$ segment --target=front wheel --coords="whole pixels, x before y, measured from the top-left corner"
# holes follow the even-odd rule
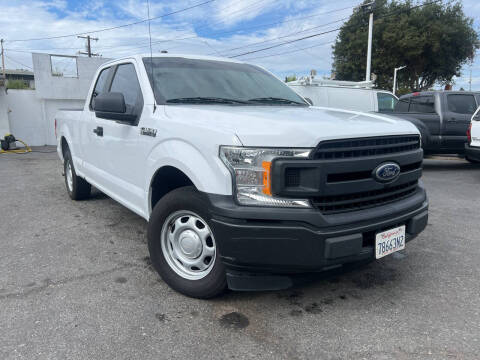
[[[68,194],[72,200],[80,200],[85,199],[89,197],[91,192],[91,185],[87,181],[80,177],[76,175],[75,169],[73,163],[71,155],[69,150],[67,150],[64,155],[64,165],[65,183]]]
[[[192,187],[184,187],[172,191],[163,197],[154,207],[148,226],[148,244],[152,263],[164,281],[171,287],[181,293],[196,298],[211,298],[223,292],[226,287],[226,281],[225,270],[219,255],[214,234],[210,224],[210,217],[203,198],[199,192]]]

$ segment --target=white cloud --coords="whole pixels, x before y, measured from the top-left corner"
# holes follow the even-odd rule
[[[242,1],[234,0],[225,0],[225,1],[216,3],[215,7],[215,18],[223,25],[232,25],[242,21],[253,19],[270,9],[277,3],[275,0],[246,0]]]

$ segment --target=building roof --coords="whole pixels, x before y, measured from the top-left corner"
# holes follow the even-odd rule
[[[5,74],[8,75],[23,75],[34,76],[34,72],[28,70],[20,69],[5,69]],[[3,74],[3,70],[0,70],[0,74]]]

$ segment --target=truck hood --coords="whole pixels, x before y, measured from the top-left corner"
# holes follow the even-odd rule
[[[418,130],[410,122],[373,113],[366,113],[317,107],[267,106],[234,106],[212,105],[170,105],[165,107],[165,114],[171,118],[187,118],[192,126],[209,126],[219,130],[230,131],[237,135],[244,146],[301,147],[315,147],[320,141],[332,139],[409,134],[418,134]]]

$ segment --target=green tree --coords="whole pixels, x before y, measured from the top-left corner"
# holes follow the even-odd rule
[[[6,84],[7,89],[27,89],[29,88],[28,84],[27,86],[23,80],[14,79],[16,80],[8,80]]]
[[[480,46],[478,33],[473,29],[473,19],[465,16],[461,3],[450,1],[444,4],[440,2],[433,3],[429,0],[424,1],[423,6],[418,6],[410,0],[402,1],[377,0],[374,15],[372,61],[372,72],[377,75],[376,86],[385,89],[391,89],[393,85],[393,73],[395,67],[406,65],[406,68],[398,72],[398,81],[400,86],[414,90],[422,90],[432,87],[435,83],[443,85],[452,82],[453,76],[459,76],[462,65],[473,58],[476,51]],[[358,7],[349,19],[342,27],[333,47],[334,64],[333,69],[338,80],[347,80],[360,81],[365,79],[368,27],[368,14]],[[365,0],[365,4],[372,0]]]
[[[287,82],[296,81],[297,79],[296,75],[289,75],[291,76],[286,76],[285,79],[286,84]]]

